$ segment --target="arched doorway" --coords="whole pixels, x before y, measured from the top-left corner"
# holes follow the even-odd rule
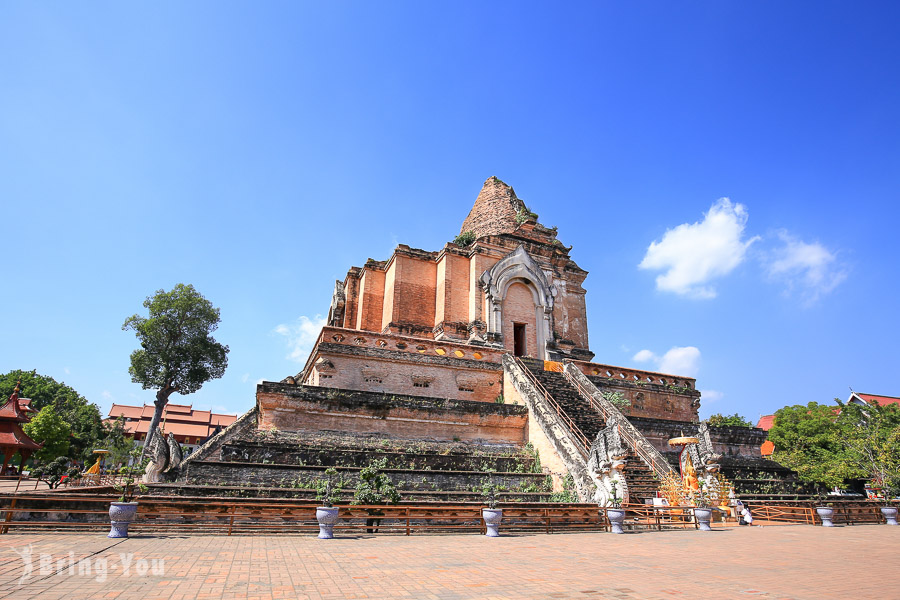
[[[502,337],[505,348],[517,356],[540,356],[537,345],[537,320],[534,288],[521,280],[516,280],[509,285],[503,298],[501,311],[502,319]]]

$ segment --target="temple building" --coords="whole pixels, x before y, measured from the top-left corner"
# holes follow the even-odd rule
[[[3,455],[3,461],[0,475],[6,475],[9,468],[10,462],[17,452],[20,456],[20,465],[24,465],[32,453],[43,446],[30,438],[22,429],[22,425],[30,421],[31,415],[37,412],[30,407],[31,400],[27,398],[19,398],[20,385],[17,381],[14,391],[4,404],[0,405],[0,451]]]
[[[543,226],[510,186],[493,176],[485,182],[455,239],[434,252],[400,244],[386,260],[369,260],[336,282],[327,319],[301,372],[279,381],[258,384],[255,407],[183,462],[177,493],[204,493],[202,486],[254,485],[296,490],[304,479],[334,465],[350,480],[372,460],[389,460],[389,473],[406,498],[448,501],[477,500],[472,490],[489,477],[502,483],[507,501],[547,501],[552,492],[568,491],[582,501],[609,502],[616,492],[636,502],[649,502],[658,494],[661,482],[677,477],[687,454],[692,473],[714,485],[720,472],[742,478],[780,476],[789,471],[759,455],[765,432],[756,428],[710,427],[699,421],[700,394],[692,377],[615,366],[595,361],[589,342],[584,286],[588,273],[578,265],[553,228]],[[698,441],[690,453],[671,448],[669,440],[688,436]]]
[[[351,267],[345,279],[336,283],[327,322],[304,368],[293,380],[305,384],[398,394],[424,394],[463,400],[495,401],[501,393],[503,376],[501,358],[505,353],[552,362],[569,360],[587,375],[603,378],[626,395],[632,415],[683,421],[698,421],[699,396],[693,378],[643,371],[590,362],[594,355],[589,348],[584,282],[588,274],[570,256],[571,249],[558,240],[555,228],[544,227],[507,184],[492,176],[485,182],[456,239],[437,251],[417,250],[401,244],[386,261],[369,260],[363,267]]]
[[[237,419],[236,415],[217,414],[207,410],[194,410],[191,405],[181,405],[169,403],[164,407],[159,427],[167,434],[172,433],[176,441],[191,452],[208,439],[230,425]],[[155,409],[154,404],[145,404],[141,406],[122,405],[113,403],[106,421],[110,422],[122,417],[125,432],[141,445],[145,441]]]

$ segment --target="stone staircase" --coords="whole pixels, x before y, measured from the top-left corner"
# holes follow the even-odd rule
[[[605,421],[602,415],[590,405],[568,381],[562,373],[545,371],[543,361],[531,359],[520,359],[522,363],[537,379],[589,441],[593,441],[599,431],[605,427]],[[629,447],[624,474],[629,487],[630,503],[643,503],[648,499],[655,497],[659,489],[659,481],[653,470]]]
[[[545,371],[543,361],[532,359],[519,359],[543,386],[584,435],[589,443],[594,440],[598,432],[606,426],[603,416],[593,409],[568,382],[563,374],[558,372]]]
[[[179,494],[231,497],[256,497],[289,498],[314,500],[316,482],[324,477],[326,468],[335,467],[343,503],[351,500],[362,468],[377,462],[396,486],[404,502],[476,502],[481,500],[480,486],[489,481],[501,487],[498,499],[505,502],[541,502],[551,500],[551,483],[527,448],[512,444],[486,444],[440,441],[334,431],[294,432],[255,430],[222,444],[218,451],[191,463],[182,483],[175,485],[160,484],[152,487],[152,493],[160,495]]]
[[[629,488],[629,502],[643,504],[647,499],[654,498],[659,490],[659,481],[651,468],[645,464],[642,460],[633,450],[629,449],[627,457],[626,467],[624,471],[625,478]]]

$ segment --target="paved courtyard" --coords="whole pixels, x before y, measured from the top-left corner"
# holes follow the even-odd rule
[[[234,598],[289,599],[369,598],[460,599],[567,598],[579,599],[686,598],[739,598],[810,599],[863,597],[900,598],[898,567],[900,527],[872,526],[843,527],[777,526],[729,529],[705,533],[692,530],[631,534],[585,533],[511,536],[491,539],[476,535],[416,536],[349,536],[328,541],[305,536],[150,536],[111,541],[100,534],[11,534],[0,537],[0,595],[4,598],[100,598],[185,600]]]

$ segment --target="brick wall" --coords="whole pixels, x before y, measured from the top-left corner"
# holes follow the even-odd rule
[[[366,433],[382,433],[398,437],[427,438],[438,440],[482,440],[487,442],[520,444],[524,442],[527,411],[520,407],[491,403],[449,400],[444,398],[373,393],[317,387],[264,382],[257,387],[257,406],[259,413],[259,428],[264,430],[270,428],[287,431],[320,431],[325,430]]]
[[[357,328],[369,331],[380,331],[381,327],[382,307],[384,296],[385,272],[379,270],[366,267],[360,280],[360,300],[358,308]]]
[[[394,394],[424,395],[451,399],[493,402],[502,390],[502,368],[500,364],[456,357],[448,346],[444,355],[436,354],[431,348],[421,352],[401,352],[389,350],[363,349],[337,345],[319,346],[319,356],[334,365],[327,370],[327,379],[322,379],[318,368],[314,367],[308,380],[310,384],[354,390]]]
[[[395,252],[390,268],[394,269],[393,295],[390,313],[385,312],[381,331],[418,333],[423,334],[432,332],[435,322],[437,264],[432,260],[424,259]]]

